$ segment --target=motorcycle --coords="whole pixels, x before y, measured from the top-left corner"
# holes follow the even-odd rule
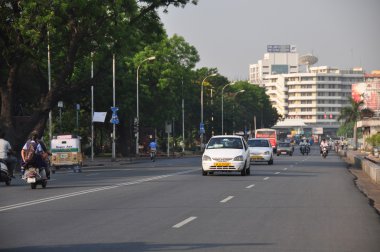
[[[42,188],[46,188],[47,184],[47,179],[46,172],[44,168],[38,169],[40,168],[31,167],[27,169],[26,168],[23,178],[27,183],[31,185],[31,189],[36,189],[37,185],[40,184],[42,185]]]
[[[328,152],[327,147],[323,147],[322,150],[322,154],[323,158],[326,158],[328,154]]]
[[[8,187],[11,183],[11,179],[12,179],[10,175],[9,174],[7,166],[5,162],[6,161],[0,160],[0,182],[5,182],[5,183]]]
[[[303,156],[307,151],[307,149],[305,145],[301,145],[300,147],[300,151]]]
[[[306,146],[306,154],[309,155],[310,151],[310,146]]]

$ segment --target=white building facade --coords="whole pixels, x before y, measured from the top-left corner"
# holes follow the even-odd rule
[[[342,70],[325,66],[319,67],[311,67],[309,73],[300,73],[278,74],[267,75],[262,79],[267,93],[270,97],[272,104],[284,118],[295,119],[302,119],[308,126],[315,127],[323,127],[338,128],[340,124],[337,120],[340,114],[341,109],[348,105],[348,99],[351,95],[351,84],[363,81],[364,77],[364,72],[361,68],[349,70]]]
[[[265,53],[263,59],[259,60],[256,64],[251,64],[249,67],[249,82],[253,84],[257,84],[263,86],[262,80],[268,75],[281,74],[295,73],[299,72],[299,65],[298,61],[299,57],[298,53],[296,51],[296,47],[291,45],[267,45],[267,53]]]

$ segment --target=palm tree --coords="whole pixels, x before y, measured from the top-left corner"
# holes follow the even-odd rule
[[[345,123],[353,123],[354,125],[353,133],[354,143],[354,148],[356,151],[357,147],[357,122],[361,117],[361,109],[364,104],[364,100],[356,101],[351,97],[348,98],[349,104],[349,105],[343,108],[342,109],[340,115],[337,120],[339,121],[343,119]]]

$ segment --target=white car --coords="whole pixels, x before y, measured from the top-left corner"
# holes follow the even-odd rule
[[[242,176],[249,175],[250,173],[250,156],[248,146],[244,138],[240,136],[230,135],[221,135],[219,136],[213,136],[209,141],[206,147],[202,157],[202,175],[205,176],[210,173],[211,174],[216,171],[240,172]]]
[[[250,158],[251,162],[267,162],[269,166],[273,164],[273,149],[271,144],[269,140],[268,139],[260,138],[254,138],[248,140],[248,144],[250,153]]]

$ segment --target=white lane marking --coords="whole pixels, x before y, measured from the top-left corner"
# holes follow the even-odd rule
[[[249,189],[255,186],[254,184],[247,186],[246,189]]]
[[[228,197],[224,199],[221,201],[219,202],[221,203],[225,203],[232,199],[233,198],[235,197],[233,196],[228,196]]]
[[[84,173],[91,172],[100,172],[115,171],[130,171],[135,169],[126,169],[122,168],[118,169],[110,169],[106,168],[104,169],[82,169],[82,172],[86,172]]]
[[[271,177],[266,177],[262,180],[267,180]]]
[[[186,170],[188,171],[177,172],[175,173],[158,176],[150,177],[129,182],[127,182],[116,184],[112,186],[107,186],[95,188],[87,190],[79,191],[71,193],[64,194],[40,199],[16,204],[0,207],[0,212],[34,205],[61,199],[73,197],[86,194],[107,190],[114,189],[119,187],[140,184],[146,182],[157,180],[173,176],[178,175],[194,172],[194,170]]]
[[[179,228],[183,226],[196,219],[198,218],[194,216],[193,216],[191,217],[190,217],[181,222],[180,222],[172,227],[173,228]]]
[[[289,169],[287,168],[282,169],[285,171]]]
[[[95,176],[100,174],[98,173],[95,173],[86,175],[87,176]]]
[[[280,172],[276,172],[273,174],[277,174],[275,175],[280,174]]]

